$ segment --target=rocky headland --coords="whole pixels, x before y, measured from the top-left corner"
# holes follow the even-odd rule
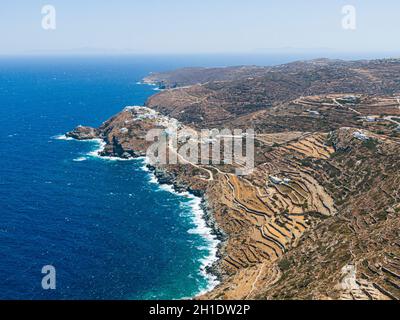
[[[234,173],[240,164],[195,163],[179,157],[177,164],[148,164],[160,182],[171,184],[178,190],[187,190],[203,198],[208,222],[223,241],[219,251],[219,261],[209,270],[220,277],[222,283],[200,299],[400,299],[400,186],[400,60],[392,59],[354,62],[321,59],[270,67],[188,68],[166,73],[149,75],[143,82],[161,85],[165,90],[149,98],[145,107],[128,107],[95,129],[80,126],[66,135],[76,139],[102,139],[106,143],[101,155],[127,158],[144,156],[152,143],[145,138],[150,129],[161,129],[170,132],[219,128],[255,129],[255,169],[249,175],[239,176]],[[175,147],[169,147],[169,156],[176,151]],[[200,139],[197,144],[210,143]]]

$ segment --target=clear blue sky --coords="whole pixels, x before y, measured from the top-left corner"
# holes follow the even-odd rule
[[[165,53],[202,53],[257,52],[272,48],[278,49],[286,47],[316,50],[327,48],[344,52],[380,52],[385,51],[400,52],[400,42],[398,38],[400,31],[400,0],[214,0],[80,0],[0,0],[0,54],[26,53],[40,51],[53,51],[78,52],[84,50],[104,52]],[[46,4],[54,5],[57,13],[57,29],[53,31],[46,31],[41,28],[41,7]],[[353,31],[343,30],[341,26],[342,15],[341,10],[345,4],[355,5],[357,12],[357,29]]]

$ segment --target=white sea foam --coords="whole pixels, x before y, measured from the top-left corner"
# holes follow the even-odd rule
[[[88,159],[85,157],[79,157],[75,159],[73,159],[73,161],[78,162],[86,161]]]
[[[201,246],[197,249],[201,251],[208,250],[208,255],[198,261],[201,263],[200,274],[206,279],[208,284],[206,288],[201,288],[197,295],[203,294],[215,288],[219,283],[217,277],[207,272],[208,267],[212,266],[218,259],[217,255],[219,242],[218,238],[212,233],[212,229],[207,224],[204,217],[205,213],[201,205],[202,199],[193,195],[188,192],[176,192],[171,185],[160,185],[157,180],[156,176],[146,167],[149,162],[147,157],[127,159],[123,159],[116,157],[108,157],[100,156],[100,153],[103,151],[106,144],[103,140],[99,139],[85,140],[86,141],[98,143],[98,148],[88,153],[88,156],[99,158],[107,160],[120,161],[134,160],[143,162],[142,170],[148,172],[149,176],[149,182],[151,183],[158,184],[160,190],[164,190],[183,197],[190,198],[190,200],[187,204],[191,207],[192,216],[191,217],[195,228],[188,230],[188,233],[200,235],[207,243],[207,247]],[[53,137],[59,140],[75,140],[72,138],[68,138],[64,135]]]
[[[209,247],[207,246],[199,246],[195,248],[198,249],[200,251],[204,251],[209,250]]]
[[[87,155],[93,157],[105,160],[112,161],[128,161],[137,160],[134,158],[124,159],[124,158],[109,156],[104,156],[100,155],[102,151],[104,151],[106,144],[102,139],[94,139],[90,140],[85,140],[87,141],[94,142],[98,144],[98,147],[94,150],[89,152]]]
[[[157,177],[156,179],[155,175],[151,175],[150,178],[149,182],[153,184],[158,184]]]
[[[85,140],[87,141],[96,143],[98,146],[97,148],[91,151],[86,155],[88,155],[92,157],[97,157],[101,158],[100,154],[104,149],[106,145],[106,144],[103,140],[99,139],[94,139],[90,140]]]
[[[66,141],[74,140],[73,138],[69,137],[68,137],[65,135],[57,135],[50,138],[53,138],[51,139],[60,140],[68,140]]]
[[[193,214],[193,221],[196,226],[195,228],[189,230],[188,232],[194,234],[198,234],[206,240],[208,247],[208,255],[200,260],[201,264],[200,272],[208,281],[208,286],[202,290],[199,294],[203,294],[211,290],[219,284],[217,277],[207,272],[207,268],[213,265],[218,259],[217,255],[219,242],[217,238],[212,232],[211,228],[207,224],[204,217],[205,213],[201,205],[202,199],[190,194],[188,195],[191,199],[189,203],[192,209]],[[204,247],[199,248],[199,250],[203,251]]]
[[[207,224],[205,218],[205,213],[202,207],[202,199],[193,195],[188,192],[179,192],[175,191],[172,185],[163,184],[159,184],[155,175],[147,168],[148,160],[147,158],[142,158],[143,164],[142,169],[149,173],[149,183],[158,184],[159,190],[163,190],[179,196],[185,197],[191,199],[185,204],[190,206],[192,215],[191,214],[192,221],[195,227],[189,230],[188,233],[200,235],[206,242],[208,246],[200,246],[196,248],[200,251],[208,250],[208,255],[200,260],[201,266],[199,271],[203,278],[207,279],[207,287],[202,289],[196,295],[204,294],[210,291],[219,284],[217,277],[207,272],[208,267],[212,266],[218,259],[217,255],[219,242],[218,238],[214,235],[211,228]]]
[[[97,144],[97,148],[91,151],[86,154],[87,156],[101,159],[111,161],[128,161],[137,160],[134,158],[124,159],[124,158],[108,156],[104,156],[100,155],[101,153],[104,149],[106,145],[106,144],[102,139],[98,139],[78,140],[73,138],[67,137],[64,135],[58,135],[53,137],[52,138],[52,139],[61,140],[69,140],[67,141],[74,140],[80,142],[86,142],[93,143]],[[81,158],[74,159],[74,161],[84,161],[82,156]],[[84,159],[87,160],[87,158]]]

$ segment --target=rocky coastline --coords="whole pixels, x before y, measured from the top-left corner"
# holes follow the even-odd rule
[[[154,165],[147,163],[146,167],[154,176],[158,184],[171,186],[176,193],[188,193],[202,200],[200,205],[203,212],[203,218],[208,228],[211,228],[211,234],[216,237],[218,244],[216,256],[217,260],[211,265],[206,267],[205,271],[209,274],[215,277],[218,283],[224,282],[224,278],[219,266],[219,261],[223,255],[222,253],[227,236],[218,225],[213,216],[211,208],[207,200],[207,194],[205,190],[197,189],[193,189],[187,184],[178,181],[178,177],[176,173],[160,166]],[[79,125],[73,130],[65,134],[66,137],[81,141],[100,139],[108,146],[113,145],[113,147],[105,148],[97,153],[102,157],[107,157],[118,158],[122,160],[134,159],[146,157],[145,150],[124,150],[114,137],[110,142],[100,129],[93,128]],[[202,292],[204,295],[206,292]]]
[[[168,170],[148,164],[146,166],[154,175],[160,185],[169,185],[178,193],[184,193],[186,192],[196,197],[201,199],[201,208],[203,212],[203,218],[206,224],[211,229],[213,237],[214,235],[218,242],[218,249],[216,254],[217,260],[211,265],[206,267],[206,272],[216,277],[217,281],[220,283],[224,281],[224,277],[219,266],[219,262],[223,255],[223,249],[228,236],[218,225],[213,215],[212,209],[207,200],[207,192],[202,190],[194,190],[190,188],[190,186],[177,182],[177,176]],[[206,291],[201,294],[207,293]]]
[[[128,107],[97,128],[78,127],[66,136],[83,140],[97,138],[106,142],[101,155],[127,159],[146,156],[146,151],[152,143],[145,139],[147,133],[154,128],[175,132],[186,128],[198,132],[203,128],[253,128],[255,132],[255,169],[247,176],[235,176],[235,164],[196,164],[186,161],[175,164],[150,164],[149,168],[161,184],[172,185],[177,192],[188,192],[201,198],[205,221],[221,242],[218,251],[218,261],[206,270],[217,276],[221,284],[196,299],[254,299],[368,299],[379,300],[400,299],[398,261],[400,254],[398,238],[400,205],[399,185],[400,137],[398,130],[400,114],[400,60],[346,61],[319,59],[266,68],[242,67],[218,69],[185,69],[163,74],[154,74],[146,79],[146,83],[162,83],[167,89],[147,99],[146,106]],[[351,285],[343,280],[351,277]]]

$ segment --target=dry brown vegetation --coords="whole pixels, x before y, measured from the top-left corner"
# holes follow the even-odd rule
[[[220,260],[212,269],[221,276],[222,283],[211,292],[199,298],[206,299],[400,299],[400,244],[399,240],[400,188],[400,129],[400,60],[385,60],[352,62],[317,60],[311,62],[298,62],[273,68],[187,69],[175,73],[151,75],[146,81],[160,82],[167,87],[190,85],[190,87],[167,90],[150,98],[147,105],[165,115],[179,120],[194,129],[219,127],[238,128],[254,128],[256,132],[256,169],[248,176],[236,176],[231,165],[197,165],[189,163],[155,167],[156,174],[162,182],[173,183],[177,189],[188,189],[205,198],[210,222],[226,238],[220,250]],[[134,121],[133,110],[126,110],[105,123],[96,133],[108,143],[103,154],[121,156],[125,153],[136,156],[143,155],[148,145],[144,140],[145,132],[158,125],[155,120]]]

